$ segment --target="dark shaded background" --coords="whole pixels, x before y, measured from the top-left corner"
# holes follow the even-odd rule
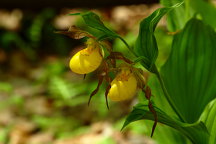
[[[71,8],[82,7],[92,8],[107,7],[121,5],[143,4],[150,4],[157,3],[160,1],[158,0],[93,0],[95,1],[89,0],[33,0],[35,1],[29,0],[1,0],[0,3],[0,8],[12,9],[13,8],[29,9],[33,10],[45,8],[49,7],[56,8],[61,8],[66,6]]]

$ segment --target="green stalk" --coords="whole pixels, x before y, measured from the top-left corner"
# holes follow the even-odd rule
[[[118,38],[124,43],[131,53],[133,53],[134,56],[138,57],[134,51],[133,50],[123,38],[119,36]]]
[[[164,94],[168,102],[172,108],[178,116],[183,122],[186,122],[184,118],[178,110],[170,96],[166,88],[163,80],[156,66],[155,67],[155,73],[158,79]]]

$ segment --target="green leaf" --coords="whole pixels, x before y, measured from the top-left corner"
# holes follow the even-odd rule
[[[204,22],[210,25],[214,28],[216,28],[216,19],[215,21],[216,15],[216,7],[212,4],[211,3],[204,0],[195,0],[197,1],[192,0],[188,0],[191,7],[194,9],[195,13],[197,13],[201,14],[202,18]]]
[[[215,144],[216,142],[216,99],[214,100],[208,105],[203,114],[201,118],[201,120],[205,123],[210,134],[209,144]]]
[[[167,14],[167,26],[170,31],[174,32],[178,30],[183,28],[186,22],[185,15],[186,14],[185,11],[185,7],[182,3],[182,5],[174,9],[173,10],[173,11]],[[166,7],[169,7],[175,4],[184,1],[182,0],[160,0],[160,3]]]
[[[154,107],[157,113],[158,118],[158,122],[159,122],[166,125],[171,127],[179,131],[180,132],[192,141],[192,143],[197,144],[206,144],[208,143],[209,135],[207,130],[205,126],[202,122],[190,124],[181,122],[178,120],[171,117],[156,107]],[[150,120],[154,120],[153,114],[148,110],[148,106],[140,103],[135,106],[133,110],[126,119],[122,129],[132,122],[144,119]]]
[[[99,37],[98,40],[103,40],[109,38],[119,38],[127,47],[130,51],[131,52],[134,54],[135,54],[133,50],[127,43],[123,38],[113,31],[107,28],[100,19],[100,17],[96,14],[92,12],[89,12],[85,13],[81,15],[85,22],[89,27],[94,28],[102,32],[103,32],[102,36]]]
[[[213,29],[209,26],[205,25],[202,21],[192,18],[186,25],[182,32],[176,35],[175,35],[172,46],[172,51],[169,58],[161,70],[162,77],[170,97],[178,112],[178,113],[185,122],[189,123],[193,123],[197,121],[207,104],[216,97],[216,69],[215,65],[216,59],[216,34]]]
[[[164,15],[174,8],[179,6],[183,3],[179,3],[172,7],[170,7],[160,8],[155,11],[149,16],[143,20],[141,21],[140,26],[138,38],[137,38],[135,46],[135,52],[137,56],[142,56],[146,58],[147,59],[146,61],[142,61],[141,64],[148,70],[152,72],[154,72],[154,65],[156,60],[158,56],[158,48],[155,36],[154,35],[154,31],[156,27],[157,24]]]
[[[100,19],[100,17],[94,13],[92,12],[88,12],[86,13],[85,13],[81,15],[85,22],[88,26],[94,28],[103,32],[104,33],[103,37],[107,36],[108,37],[118,38],[120,36],[114,32],[106,27]]]

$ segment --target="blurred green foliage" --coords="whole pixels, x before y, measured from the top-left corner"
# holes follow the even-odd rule
[[[70,48],[71,48],[79,44],[79,42],[75,41],[72,39],[65,37],[63,37],[59,35],[54,33],[56,30],[53,21],[56,16],[57,12],[56,10],[49,8],[47,8],[38,13],[28,12],[24,12],[23,14],[23,18],[21,22],[21,27],[17,29],[14,31],[9,31],[5,29],[0,29],[0,47],[7,52],[11,52],[17,50],[15,49],[19,49],[24,52],[27,57],[31,60],[35,60],[40,58],[40,56],[42,56],[50,54],[55,54],[60,56],[64,56],[68,54],[70,52]]]

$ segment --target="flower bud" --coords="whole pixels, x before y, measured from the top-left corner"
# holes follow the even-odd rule
[[[87,42],[86,41],[87,46],[88,47],[76,53],[71,59],[69,65],[71,70],[76,73],[81,74],[86,74],[91,72],[97,69],[100,65],[102,61],[103,57],[102,51],[98,43],[93,39],[89,38]]]
[[[132,71],[128,69],[122,69],[122,70],[115,78],[111,83],[111,87],[109,91],[108,96],[112,101],[121,101],[129,99],[136,95],[137,87],[137,81]]]

